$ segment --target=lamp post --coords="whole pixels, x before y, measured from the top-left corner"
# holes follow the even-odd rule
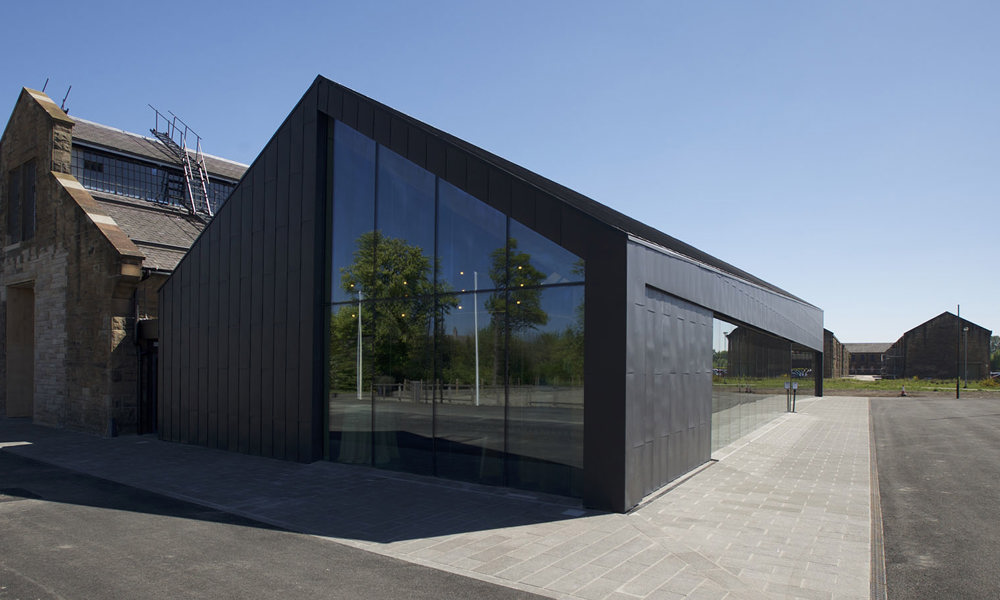
[[[963,329],[965,350],[964,373],[964,387],[967,388],[968,386],[968,335],[969,327],[965,326]]]
[[[956,354],[956,399],[960,399],[961,380],[960,363],[961,326],[960,307],[960,303],[957,307],[957,320],[959,328],[959,338],[957,339]]]

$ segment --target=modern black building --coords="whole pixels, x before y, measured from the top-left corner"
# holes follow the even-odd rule
[[[161,290],[160,431],[161,438],[298,461],[326,459],[580,497],[588,507],[627,511],[649,493],[711,458],[711,451],[743,433],[762,400],[773,404],[775,395],[719,389],[729,383],[719,374],[713,390],[713,361],[725,354],[724,330],[755,331],[741,342],[740,361],[750,361],[761,338],[767,374],[747,371],[742,378],[790,376],[793,356],[812,355],[808,392],[822,393],[823,311],[770,284],[547,179],[321,77],[311,86]]]

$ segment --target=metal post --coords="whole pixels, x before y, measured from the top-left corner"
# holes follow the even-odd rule
[[[956,355],[956,399],[960,398],[961,361],[960,353],[961,337],[961,328],[960,303],[957,307],[958,329],[959,336],[957,340]]]
[[[964,387],[967,388],[968,386],[968,335],[969,327],[965,326],[963,329],[964,341],[964,355]]]

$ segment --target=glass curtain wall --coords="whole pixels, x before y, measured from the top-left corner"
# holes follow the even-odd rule
[[[785,384],[789,383],[792,363],[792,344],[788,341],[746,326],[734,324],[715,317],[713,321],[713,363],[712,448],[713,452],[748,434],[787,410],[787,398]],[[811,375],[795,381],[812,382]]]
[[[583,262],[568,251],[342,123],[334,122],[331,144],[332,176],[329,366],[329,456],[331,460],[579,496],[582,483],[583,372]]]

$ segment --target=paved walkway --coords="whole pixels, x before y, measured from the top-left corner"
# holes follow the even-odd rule
[[[716,454],[717,460],[655,495],[626,516],[585,510],[573,500],[323,462],[304,465],[130,436],[106,439],[30,425],[24,420],[0,419],[0,450],[69,468],[389,556],[553,597],[615,600],[692,598],[737,600],[770,598],[869,599],[871,528],[869,430],[868,401],[863,398],[831,397],[799,401],[799,413],[785,415]]]

